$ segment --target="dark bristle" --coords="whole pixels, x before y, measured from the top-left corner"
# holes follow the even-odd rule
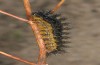
[[[68,27],[64,27],[63,30],[71,30],[73,28],[66,26]]]
[[[68,36],[64,36],[61,38],[66,39],[70,39],[70,37]]]
[[[63,45],[64,44],[72,43],[70,41],[62,41]]]
[[[58,19],[62,21],[66,20],[67,19],[63,17],[63,18]]]
[[[65,26],[67,25],[70,25],[70,23],[68,22],[64,23],[61,24]]]
[[[54,38],[58,41],[56,42],[58,46],[57,45],[57,50],[55,50],[51,52],[47,53],[47,56],[52,54],[63,53],[66,51],[62,48],[67,47],[67,46],[62,44],[67,43],[71,43],[68,41],[62,41],[62,39],[67,39],[71,37],[65,36],[67,37],[62,36],[63,34],[66,35],[71,34],[68,32],[62,32],[63,30],[67,30],[67,31],[71,29],[68,25],[71,23],[63,23],[61,22],[67,19],[63,18],[57,19],[58,16],[59,18],[61,14],[51,14],[50,11],[46,11],[42,10],[43,11],[40,11],[32,13],[33,15],[36,14],[34,15],[42,18],[49,23],[50,23],[53,29]],[[47,35],[45,34],[41,34],[45,36]],[[68,26],[64,28],[63,27],[63,26]],[[44,40],[49,40],[45,38]]]
[[[71,34],[69,33],[71,32],[62,32],[62,34],[67,35]]]
[[[54,14],[56,15],[52,15],[52,17],[56,18],[60,16],[62,14]]]

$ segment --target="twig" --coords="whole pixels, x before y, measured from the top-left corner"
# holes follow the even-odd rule
[[[34,63],[30,62],[17,57],[11,55],[4,52],[0,51],[0,54],[4,55],[13,59],[26,63],[32,65],[37,65]]]
[[[28,19],[28,20],[32,20],[31,13],[32,15],[31,7],[29,1],[30,0],[23,0],[26,13],[26,15]]]
[[[39,30],[37,26],[37,25],[30,21],[29,21],[32,28],[36,37],[36,39],[38,43],[40,50],[38,61],[38,65],[45,65],[46,63],[46,51],[45,44],[42,38],[41,37]]]
[[[52,13],[53,13],[59,9],[64,2],[66,0],[61,0],[55,7],[51,12]]]
[[[30,5],[29,0],[23,0],[25,9],[26,9],[26,14],[28,19],[30,20],[29,23],[31,26],[35,34],[35,36],[37,40],[40,50],[38,61],[38,65],[44,65],[46,62],[46,51],[45,44],[39,31],[37,24],[36,25],[34,19],[33,19],[31,14],[32,12],[31,13],[31,9]],[[32,21],[33,21],[33,22],[32,23]]]
[[[1,10],[0,9],[0,13],[1,13],[14,18],[20,20],[24,22],[28,22],[29,20],[19,17],[14,15]]]

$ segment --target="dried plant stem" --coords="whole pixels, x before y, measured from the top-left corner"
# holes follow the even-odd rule
[[[53,13],[59,9],[64,2],[66,0],[61,0],[55,7],[51,12],[52,13]]]
[[[32,21],[31,13],[32,14],[30,3],[29,0],[23,0],[26,13],[28,20],[30,20],[31,19]]]
[[[28,22],[29,20],[22,18],[19,17],[14,15],[1,10],[0,9],[0,13],[1,13],[14,18],[20,20],[24,22]]]
[[[38,65],[45,65],[46,63],[46,51],[45,44],[41,36],[38,28],[36,24],[30,21],[29,21],[32,28],[36,37],[36,39],[38,43],[40,50],[40,52],[38,60]]]
[[[35,22],[32,17],[31,12],[32,14],[30,5],[29,0],[23,0],[25,9],[26,9],[26,13],[27,17],[29,20],[29,24],[31,25],[32,29],[33,30],[38,43],[40,50],[38,61],[38,65],[44,65],[46,62],[46,51],[45,44],[40,33],[39,34],[39,30],[37,24],[35,24]]]
[[[22,59],[11,55],[4,52],[0,51],[0,54],[4,55],[13,59],[23,62],[27,64],[33,65],[37,65],[36,64]]]

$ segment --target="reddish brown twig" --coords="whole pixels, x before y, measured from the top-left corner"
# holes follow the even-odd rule
[[[23,0],[26,13],[26,15],[28,19],[28,20],[32,20],[31,13],[32,13],[31,8],[29,1],[30,0]]]
[[[35,22],[32,17],[31,12],[32,14],[31,10],[29,0],[23,0],[24,2],[24,4],[26,11],[27,18],[30,20],[29,23],[31,26],[33,30],[37,40],[40,50],[40,52],[38,60],[38,65],[44,65],[46,62],[46,51],[45,44],[42,38],[38,28],[37,25],[38,24],[33,23]],[[34,22],[32,22],[32,21],[33,21]]]
[[[30,24],[33,30],[36,37],[36,39],[38,43],[40,50],[38,61],[38,65],[44,65],[46,62],[46,51],[45,44],[42,38],[41,37],[39,30],[37,26],[37,25],[30,21]]]
[[[61,0],[54,8],[54,9],[50,12],[53,13],[59,9],[64,2],[66,0]]]
[[[0,54],[4,55],[13,59],[23,62],[27,64],[33,65],[37,65],[33,63],[22,59],[11,55],[4,52],[0,51]]]
[[[14,18],[20,20],[24,22],[28,22],[29,20],[19,17],[14,15],[1,10],[0,9],[0,13],[1,13]]]

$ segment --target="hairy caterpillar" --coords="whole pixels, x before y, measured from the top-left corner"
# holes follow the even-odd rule
[[[33,12],[32,15],[33,20],[34,20],[38,27],[43,40],[44,40],[47,52],[50,53],[64,52],[65,51],[61,48],[65,47],[63,44],[63,43],[62,39],[65,38],[61,35],[68,33],[66,34],[70,34],[67,32],[63,32],[63,26],[61,22],[61,20],[63,20],[63,18],[61,19],[58,19],[56,18],[61,15],[56,14],[51,14],[50,11],[39,11],[37,12]],[[69,38],[68,36],[67,38]]]

